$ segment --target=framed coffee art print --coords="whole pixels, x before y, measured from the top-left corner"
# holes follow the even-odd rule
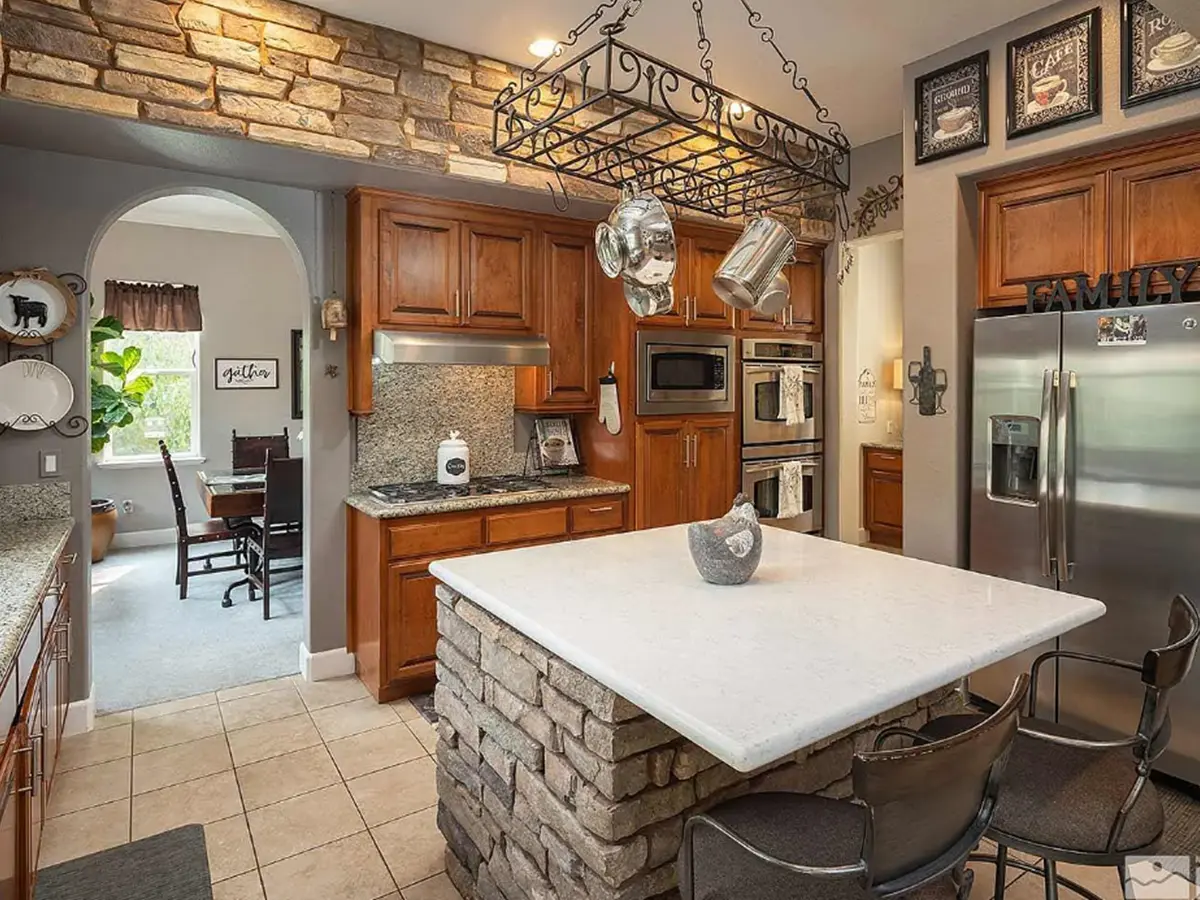
[[[1122,107],[1125,108],[1183,92],[1200,89],[1200,40],[1146,0],[1122,0]]]
[[[984,52],[917,78],[915,83],[916,137],[916,165],[988,145],[988,92],[989,54]]]
[[[1007,76],[1007,135],[1012,138],[1097,115],[1100,111],[1101,9],[1097,8],[1008,43]]]

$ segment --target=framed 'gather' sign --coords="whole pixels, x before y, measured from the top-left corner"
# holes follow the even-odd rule
[[[216,358],[215,363],[215,388],[221,390],[278,389],[278,359],[270,358]]]

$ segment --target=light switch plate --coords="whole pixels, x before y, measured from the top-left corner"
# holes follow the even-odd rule
[[[41,478],[59,477],[60,473],[60,455],[59,451],[40,450],[39,453],[39,473]]]

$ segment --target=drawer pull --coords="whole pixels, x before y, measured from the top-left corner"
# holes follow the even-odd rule
[[[77,561],[78,555],[77,553],[70,553],[61,558],[64,565],[72,565]]]
[[[603,507],[593,507],[589,508],[588,512],[592,513],[611,512],[616,508],[612,506],[605,506]]]

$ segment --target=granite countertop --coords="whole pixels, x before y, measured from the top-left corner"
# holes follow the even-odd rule
[[[753,770],[1104,615],[1104,604],[1091,599],[776,528],[763,528],[763,561],[746,585],[726,587],[704,583],[689,557],[686,524],[437,561],[429,569],[437,579],[741,772]]]
[[[398,504],[384,503],[363,490],[349,496],[346,501],[348,505],[370,516],[381,519],[400,518],[505,506],[519,505],[596,496],[629,493],[630,485],[589,476],[542,476],[549,486],[545,490],[484,495]]]
[[[879,442],[864,442],[862,446],[868,448],[896,452],[903,452],[903,441],[881,441]]]
[[[7,671],[18,649],[19,643],[42,592],[52,578],[55,562],[65,546],[74,526],[72,519],[48,519],[44,520],[21,520],[0,522],[0,673]]]

